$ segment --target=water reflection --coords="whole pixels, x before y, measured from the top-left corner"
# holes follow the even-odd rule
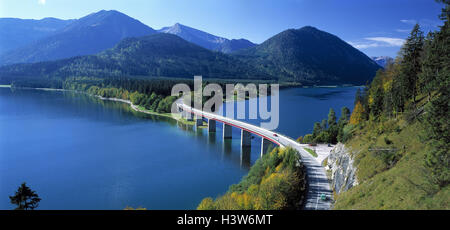
[[[251,147],[242,146],[241,148],[240,159],[240,164],[241,168],[245,169],[249,169],[251,165]]]

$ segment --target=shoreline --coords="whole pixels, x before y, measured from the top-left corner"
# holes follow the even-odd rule
[[[129,100],[127,100],[119,98],[110,98],[104,97],[97,95],[90,94],[86,92],[82,91],[72,90],[63,89],[47,88],[41,88],[21,87],[17,87],[17,89],[29,89],[36,90],[49,91],[66,92],[70,92],[79,93],[98,98],[101,100],[108,101],[112,101],[125,103],[129,105],[130,105],[131,109],[137,112],[143,113],[149,115],[159,116],[169,118],[182,123],[186,125],[195,125],[195,121],[189,121],[182,119],[180,115],[175,117],[170,113],[160,113],[148,110],[144,108],[138,108],[142,106],[139,106],[134,104]],[[205,128],[204,124],[203,126],[199,126],[199,128]],[[10,86],[9,86],[10,89],[12,87]]]

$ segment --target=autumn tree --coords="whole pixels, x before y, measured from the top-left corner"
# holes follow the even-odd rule
[[[359,124],[364,121],[364,109],[361,103],[359,101],[355,106],[351,115],[350,120],[350,124],[356,125]]]

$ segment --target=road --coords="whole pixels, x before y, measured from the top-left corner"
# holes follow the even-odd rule
[[[180,101],[176,102],[183,110],[208,119],[212,119],[247,131],[259,136],[267,139],[281,147],[289,146],[297,150],[300,154],[301,161],[306,168],[308,184],[308,188],[306,200],[304,203],[304,209],[309,210],[326,210],[331,208],[332,200],[333,196],[332,193],[325,169],[318,160],[317,160],[307,152],[304,148],[306,145],[301,144],[290,138],[279,133],[268,130],[248,123],[236,120],[216,114],[201,111],[190,107],[184,104]],[[325,201],[320,198],[321,194],[325,194],[327,198]]]

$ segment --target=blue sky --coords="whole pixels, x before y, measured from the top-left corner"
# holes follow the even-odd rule
[[[104,9],[108,10],[115,9],[137,19],[155,29],[171,25],[177,22],[220,36],[228,38],[246,38],[256,43],[260,43],[281,31],[291,28],[300,28],[307,25],[313,26],[336,35],[358,48],[370,56],[377,56],[386,55],[394,57],[415,22],[419,22],[422,26],[424,31],[436,30],[441,23],[437,17],[440,12],[441,6],[432,0],[125,0],[0,0],[0,17],[8,17],[40,19],[46,17],[53,17],[65,19],[79,18],[93,12]]]

